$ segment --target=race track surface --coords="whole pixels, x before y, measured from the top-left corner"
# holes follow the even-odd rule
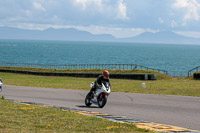
[[[5,85],[2,92],[0,94],[1,95],[5,96],[6,99],[18,100],[22,101],[40,103],[47,105],[54,105],[58,106],[67,107],[88,111],[92,111],[117,116],[126,116],[130,118],[158,123],[176,126],[187,128],[195,130],[200,130],[200,97],[178,96],[166,95],[144,94],[112,92],[108,98],[108,101],[104,108],[99,108],[96,106],[86,107],[84,103],[85,97],[89,90],[88,91],[80,90],[57,89],[49,88],[24,87],[6,85]]]

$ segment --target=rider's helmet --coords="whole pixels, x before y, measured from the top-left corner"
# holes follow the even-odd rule
[[[109,73],[106,69],[105,71],[104,69],[103,74],[104,79],[108,79],[109,77]]]

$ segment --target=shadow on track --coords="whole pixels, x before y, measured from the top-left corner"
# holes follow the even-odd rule
[[[88,106],[80,105],[76,105],[77,107],[84,108],[100,108],[96,106]]]

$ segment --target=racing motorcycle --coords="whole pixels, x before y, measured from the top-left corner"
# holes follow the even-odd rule
[[[85,105],[87,106],[91,106],[93,104],[98,105],[98,107],[103,108],[107,102],[108,96],[110,94],[111,90],[109,82],[103,82],[105,83],[101,83],[103,84],[98,86],[97,84],[97,88],[95,92],[91,92],[93,93],[91,94],[88,93],[85,98]],[[91,89],[94,85],[94,84],[93,81],[90,85]]]

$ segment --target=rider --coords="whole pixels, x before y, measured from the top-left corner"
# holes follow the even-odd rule
[[[110,85],[109,74],[110,73],[106,70],[104,70],[102,74],[102,75],[99,76],[92,87],[89,93],[91,95],[93,91],[94,93],[96,89],[100,86],[101,86],[102,83],[106,81],[107,83],[108,81]]]

